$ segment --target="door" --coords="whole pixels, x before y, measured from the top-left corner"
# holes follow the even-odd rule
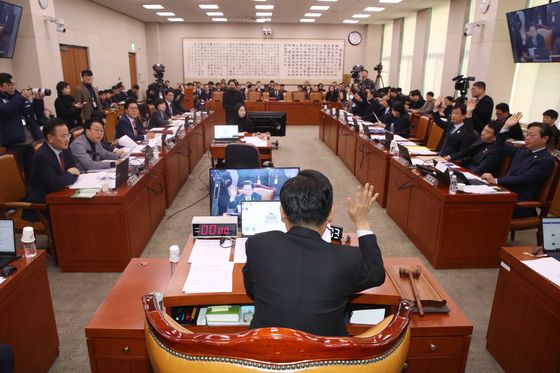
[[[61,61],[62,63],[64,81],[69,83],[73,93],[75,87],[81,84],[81,79],[80,74],[82,70],[89,69],[88,49],[85,47],[66,45],[60,44]]]
[[[131,87],[138,84],[137,75],[136,54],[134,53],[128,53],[129,58],[130,76]]]

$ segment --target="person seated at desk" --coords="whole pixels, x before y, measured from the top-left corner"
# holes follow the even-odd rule
[[[434,98],[434,93],[430,91],[426,93],[426,98],[423,105],[420,108],[416,109],[409,110],[413,113],[419,114],[432,115],[433,110],[435,101]]]
[[[70,133],[64,120],[60,118],[55,118],[49,120],[43,127],[43,133],[46,140],[34,155],[30,181],[28,188],[28,195],[25,201],[35,203],[45,203],[46,195],[49,193],[58,191],[69,185],[73,184],[79,176],[80,172],[75,166],[75,162],[71,152],[68,148],[69,146]],[[33,211],[25,211],[22,216],[25,220],[35,221],[36,217]]]
[[[445,138],[439,154],[442,157],[457,153],[465,149],[473,143],[478,137],[477,133],[473,130],[472,123],[472,118],[466,118],[466,106],[462,104],[456,104],[453,109],[449,122],[442,119],[439,113],[439,109],[443,98],[441,95],[435,102],[433,114],[433,119],[437,126],[443,129]]]
[[[425,102],[425,101],[422,96],[420,91],[416,89],[416,90],[411,91],[409,95],[409,101],[410,99],[409,107],[410,109],[415,110],[422,108]]]
[[[178,104],[175,100],[175,93],[172,89],[168,89],[170,90],[165,91],[164,95],[165,97],[166,112],[169,118],[172,118],[173,116],[182,114],[184,111]]]
[[[391,121],[385,123],[385,129],[403,137],[408,138],[410,134],[410,127],[409,116],[407,112],[403,103],[398,101],[392,105],[391,110]]]
[[[357,187],[355,199],[348,198],[348,213],[357,230],[359,247],[332,244],[324,241],[321,236],[333,218],[333,190],[330,181],[320,172],[313,170],[304,170],[283,185],[280,194],[282,221],[286,224],[287,232],[274,231],[258,234],[247,239],[246,246],[247,261],[243,269],[245,292],[255,303],[255,313],[250,325],[251,329],[265,327],[284,327],[324,336],[346,336],[345,312],[349,297],[358,292],[385,283],[385,274],[381,252],[368,221],[368,214],[377,197],[373,192],[373,186]]]
[[[328,102],[334,103],[336,102],[340,102],[340,94],[338,90],[335,85],[330,85],[326,94],[325,99]]]
[[[557,149],[560,145],[560,131],[555,123],[558,118],[558,112],[552,109],[549,109],[542,113],[542,122],[550,127],[552,132],[552,141],[550,142],[553,149]]]
[[[116,133],[115,137],[118,139],[126,135],[134,141],[141,141],[154,138],[154,133],[150,131],[146,132],[145,131],[138,117],[139,115],[139,109],[135,100],[127,100],[124,105],[125,113],[120,118],[116,126]]]
[[[506,122],[497,138],[495,146],[497,151],[501,154],[509,156],[512,158],[510,167],[506,175],[500,178],[496,178],[487,172],[480,177],[490,183],[504,186],[517,194],[517,201],[530,201],[536,199],[544,183],[546,182],[552,171],[554,166],[554,158],[549,152],[546,147],[547,143],[552,137],[552,132],[550,127],[543,123],[535,122],[528,125],[527,131],[525,137],[525,147],[519,148],[506,145],[509,129],[517,123],[522,118],[522,113],[517,113],[510,117]],[[513,218],[518,218],[536,216],[536,210],[533,208],[516,208],[513,213]]]
[[[100,144],[104,134],[104,127],[100,120],[89,118],[84,125],[84,132],[71,143],[70,147],[77,168],[82,172],[92,170],[108,169],[114,167],[123,161],[119,158],[125,154],[123,150],[117,149],[115,153],[107,150]],[[104,162],[111,159],[114,162]]]
[[[507,119],[511,117],[509,105],[505,103],[500,103],[495,106],[495,113],[497,121],[503,126]],[[524,141],[524,137],[522,129],[519,123],[518,123],[511,128],[510,127],[509,134],[509,138],[520,141]]]
[[[280,87],[278,83],[275,83],[273,88],[269,90],[269,98],[275,98],[280,101],[280,100],[284,100],[284,93],[281,89],[280,91]]]
[[[235,119],[233,124],[238,126],[238,132],[242,132],[255,133],[255,128],[254,123],[251,119],[247,118],[247,109],[244,103],[238,103],[235,107]]]
[[[212,92],[208,84],[205,84],[203,88],[203,89],[198,97],[199,99],[204,101],[208,101],[212,100]]]
[[[157,99],[155,103],[156,111],[153,112],[150,118],[148,127],[151,128],[166,126],[170,125],[172,122],[166,111],[167,106],[165,100]]]
[[[242,201],[261,201],[262,197],[261,194],[254,192],[254,186],[253,182],[249,180],[245,180],[242,186],[241,193],[237,194],[237,188],[227,189],[230,193],[230,199],[228,207],[228,211],[233,211],[237,210],[240,211],[240,205]]]

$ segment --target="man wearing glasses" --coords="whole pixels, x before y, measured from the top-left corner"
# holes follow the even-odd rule
[[[31,171],[34,147],[36,148],[41,144],[42,136],[38,119],[44,118],[44,104],[42,95],[38,94],[34,95],[29,87],[24,88],[21,93],[16,90],[16,86],[11,75],[7,73],[0,73],[0,144],[8,149],[8,151],[15,156],[17,162],[25,177],[26,184],[29,183]]]
[[[91,118],[84,123],[84,132],[71,143],[70,148],[76,163],[76,167],[81,171],[98,170],[112,168],[122,162],[121,156],[124,155],[124,151],[117,149],[115,153],[107,150],[102,146],[101,141],[104,135],[104,129],[103,125],[99,119]]]
[[[34,203],[45,203],[46,194],[58,191],[69,185],[73,184],[79,176],[80,172],[75,166],[74,159],[69,149],[69,140],[71,136],[64,120],[57,118],[49,120],[43,127],[43,134],[46,140],[43,144],[36,152],[33,158],[33,165],[29,184],[27,201]],[[25,214],[24,219],[34,221],[36,218],[30,214]]]

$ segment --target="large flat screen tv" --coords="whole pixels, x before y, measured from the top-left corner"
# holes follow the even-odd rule
[[[20,22],[22,13],[22,7],[1,1],[0,2],[0,58],[13,58],[17,37]]]
[[[506,14],[510,37],[514,62],[518,63],[529,62],[560,62],[560,0],[552,3],[511,12]]]

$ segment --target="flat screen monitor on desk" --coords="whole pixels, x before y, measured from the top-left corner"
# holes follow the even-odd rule
[[[247,112],[247,118],[253,122],[256,132],[269,132],[273,136],[285,136],[286,132],[286,112]]]
[[[234,169],[210,169],[210,177],[209,181],[210,191],[210,207],[212,216],[230,215],[239,216],[241,211],[241,201],[279,201],[281,188],[288,179],[295,176],[299,173],[299,167],[285,167],[283,168]]]
[[[10,262],[16,259],[16,249],[14,229],[14,224],[13,220],[9,219],[0,219],[0,269],[6,265]]]
[[[542,223],[543,243],[544,253],[559,260],[560,260],[560,218],[552,218],[546,217],[542,219]]]
[[[286,232],[286,227],[284,223],[281,219],[280,208],[280,201],[241,201],[241,231],[243,236],[251,236],[259,233],[277,230],[279,231]]]

